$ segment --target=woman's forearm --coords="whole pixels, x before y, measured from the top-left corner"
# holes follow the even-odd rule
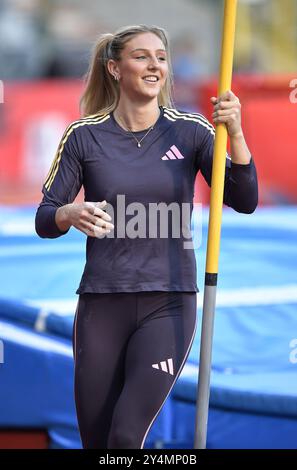
[[[66,205],[59,207],[56,212],[55,217],[55,221],[60,231],[65,232],[63,231],[68,231],[71,226],[71,224],[69,220],[69,206],[72,204],[66,204]]]
[[[35,217],[35,229],[37,234],[42,238],[56,238],[66,233],[69,229],[71,225],[67,220],[67,212],[65,206],[59,207],[57,210],[57,207],[51,203],[43,201],[38,208]]]
[[[244,164],[249,164],[251,159],[251,154],[246,143],[243,132],[242,132],[237,135],[231,136],[230,137],[230,143],[231,159],[233,163]]]

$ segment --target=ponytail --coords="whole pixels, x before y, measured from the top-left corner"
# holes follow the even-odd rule
[[[110,58],[110,47],[114,36],[108,33],[102,35],[94,46],[91,60],[88,71],[85,77],[86,87],[80,99],[80,107],[81,113],[85,116],[101,113],[103,114],[111,112],[115,108],[119,98],[119,91],[107,68],[107,62]]]

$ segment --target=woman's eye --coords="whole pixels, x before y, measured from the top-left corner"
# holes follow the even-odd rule
[[[145,56],[140,56],[136,57],[136,59],[143,59],[147,57]],[[159,60],[164,61],[167,59],[164,57],[159,57]]]

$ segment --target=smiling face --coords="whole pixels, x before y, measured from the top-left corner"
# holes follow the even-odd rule
[[[121,60],[116,62],[110,59],[108,66],[110,73],[117,74],[120,78],[119,82],[120,86],[120,93],[127,95],[129,99],[139,101],[156,99],[165,83],[168,72],[167,56],[164,44],[158,36],[153,33],[142,33],[136,35],[126,43],[121,55]]]

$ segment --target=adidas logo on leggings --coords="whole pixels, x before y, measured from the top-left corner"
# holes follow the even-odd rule
[[[156,369],[159,369],[167,373],[169,373],[172,375],[174,375],[173,366],[173,362],[172,358],[170,358],[165,361],[161,361],[160,363],[152,364],[152,367]]]

